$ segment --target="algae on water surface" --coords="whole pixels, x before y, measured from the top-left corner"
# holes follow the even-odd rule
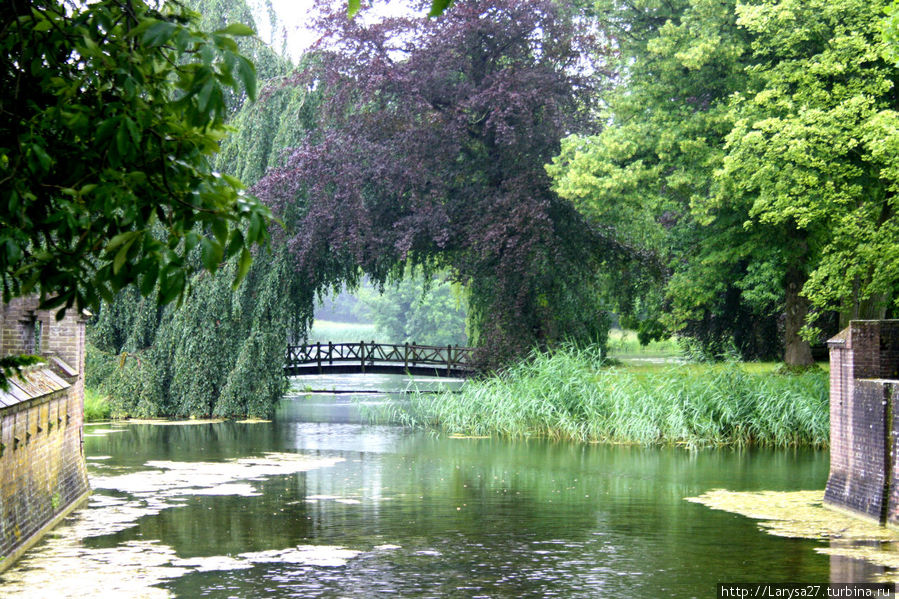
[[[266,453],[258,457],[247,457],[218,462],[149,461],[141,471],[90,477],[94,492],[86,509],[78,510],[0,579],[0,597],[84,597],[88,596],[166,598],[171,594],[157,585],[193,572],[251,568],[254,564],[275,562],[303,564],[315,567],[340,566],[360,552],[340,547],[305,545],[225,556],[178,557],[173,548],[156,540],[132,540],[119,543],[114,547],[97,547],[84,544],[84,539],[109,535],[137,526],[139,519],[181,506],[188,497],[203,495],[232,495],[253,496],[259,494],[252,483],[272,476],[287,475],[333,465],[343,459],[288,453]],[[115,471],[102,467],[100,461],[97,465],[101,471]]]
[[[702,504],[710,508],[738,514],[762,521],[758,524],[762,530],[777,536],[831,541],[830,546],[816,548],[817,553],[863,560],[876,565],[899,570],[899,533],[870,521],[840,512],[824,506],[822,490],[783,492],[768,491],[754,492],[737,492],[716,488],[697,497],[688,497],[687,501]],[[886,575],[889,580],[899,580],[899,572],[893,572]]]

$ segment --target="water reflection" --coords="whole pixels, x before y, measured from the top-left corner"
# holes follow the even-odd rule
[[[759,532],[754,521],[682,500],[713,488],[786,490],[823,488],[828,466],[825,451],[709,451],[451,438],[362,423],[358,405],[346,396],[298,395],[283,402],[273,423],[245,424],[231,422],[185,427],[127,425],[122,432],[85,438],[86,455],[107,458],[88,461],[93,480],[102,482],[95,497],[136,503],[146,511],[122,527],[102,535],[77,538],[77,530],[62,531],[83,555],[112,548],[159,547],[155,566],[164,572],[146,583],[179,597],[364,597],[389,592],[402,596],[708,597],[721,581],[829,581],[836,572],[829,557],[814,553],[815,542],[772,537]],[[253,493],[202,494],[188,489],[175,498],[143,496],[114,480],[134,472],[149,472],[158,461],[223,464],[272,452],[320,461],[320,467],[279,474],[234,474],[230,483],[248,485]],[[323,555],[341,555],[337,562],[309,559],[308,547],[320,547]],[[388,379],[369,375],[362,381],[349,381],[344,387],[385,384]],[[22,568],[40,568],[40,549]],[[409,383],[401,378],[390,382],[394,390]],[[369,394],[363,402],[379,403],[381,397]]]

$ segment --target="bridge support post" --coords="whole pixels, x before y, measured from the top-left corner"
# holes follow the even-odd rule
[[[360,352],[361,372],[365,374],[365,342],[361,340],[360,345]]]
[[[328,343],[328,361],[329,365],[333,365],[333,344],[330,340]]]
[[[317,341],[316,348],[317,366],[318,370],[318,374],[322,374],[321,355],[321,343]]]

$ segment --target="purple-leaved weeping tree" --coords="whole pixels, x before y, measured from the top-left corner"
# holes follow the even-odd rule
[[[269,173],[254,190],[288,225],[285,234],[297,268],[316,289],[357,280],[362,271],[379,284],[401,275],[409,264],[429,270],[445,268],[469,289],[473,335],[486,365],[495,367],[562,338],[583,338],[606,334],[605,317],[597,311],[596,271],[617,250],[588,227],[570,205],[552,193],[544,166],[559,150],[560,139],[586,121],[600,76],[589,60],[597,55],[594,41],[564,4],[543,0],[459,0],[441,18],[393,18],[367,25],[359,18],[348,21],[342,8],[323,14],[318,24],[323,36],[313,68],[303,71],[290,84],[322,87],[326,98],[321,108],[319,134],[291,152],[284,166]]]

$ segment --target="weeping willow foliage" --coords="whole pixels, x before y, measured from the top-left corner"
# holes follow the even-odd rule
[[[283,360],[288,338],[305,338],[307,325],[311,322],[314,290],[295,275],[285,245],[277,242],[278,230],[271,249],[258,253],[247,276],[237,289],[232,288],[236,265],[228,262],[214,276],[203,272],[190,281],[191,293],[182,306],[159,308],[155,292],[146,298],[133,289],[124,290],[111,304],[104,304],[89,328],[87,384],[110,396],[113,415],[142,417],[267,416],[284,391]],[[234,102],[233,135],[224,141],[216,163],[217,170],[238,176],[245,183],[252,186],[271,166],[279,164],[283,150],[314,134],[316,93],[279,84],[291,66],[256,39],[253,53],[260,76],[268,78],[259,101],[252,105],[240,105],[241,98],[230,98]],[[250,11],[244,3],[221,0],[199,0],[189,4],[204,16],[203,26],[212,29],[237,21],[253,25]]]
[[[287,258],[283,252],[258,257],[243,283],[235,292],[228,277],[233,276],[234,264],[227,264],[216,276],[200,275],[192,281],[192,293],[180,308],[158,309],[153,296],[143,298],[131,290],[121,293],[113,304],[103,307],[90,332],[92,346],[89,350],[88,384],[111,396],[113,415],[194,417],[205,416],[266,416],[284,392],[283,361],[289,331],[298,329],[304,336],[307,318],[293,301],[304,296],[304,289],[291,289],[293,283]]]

